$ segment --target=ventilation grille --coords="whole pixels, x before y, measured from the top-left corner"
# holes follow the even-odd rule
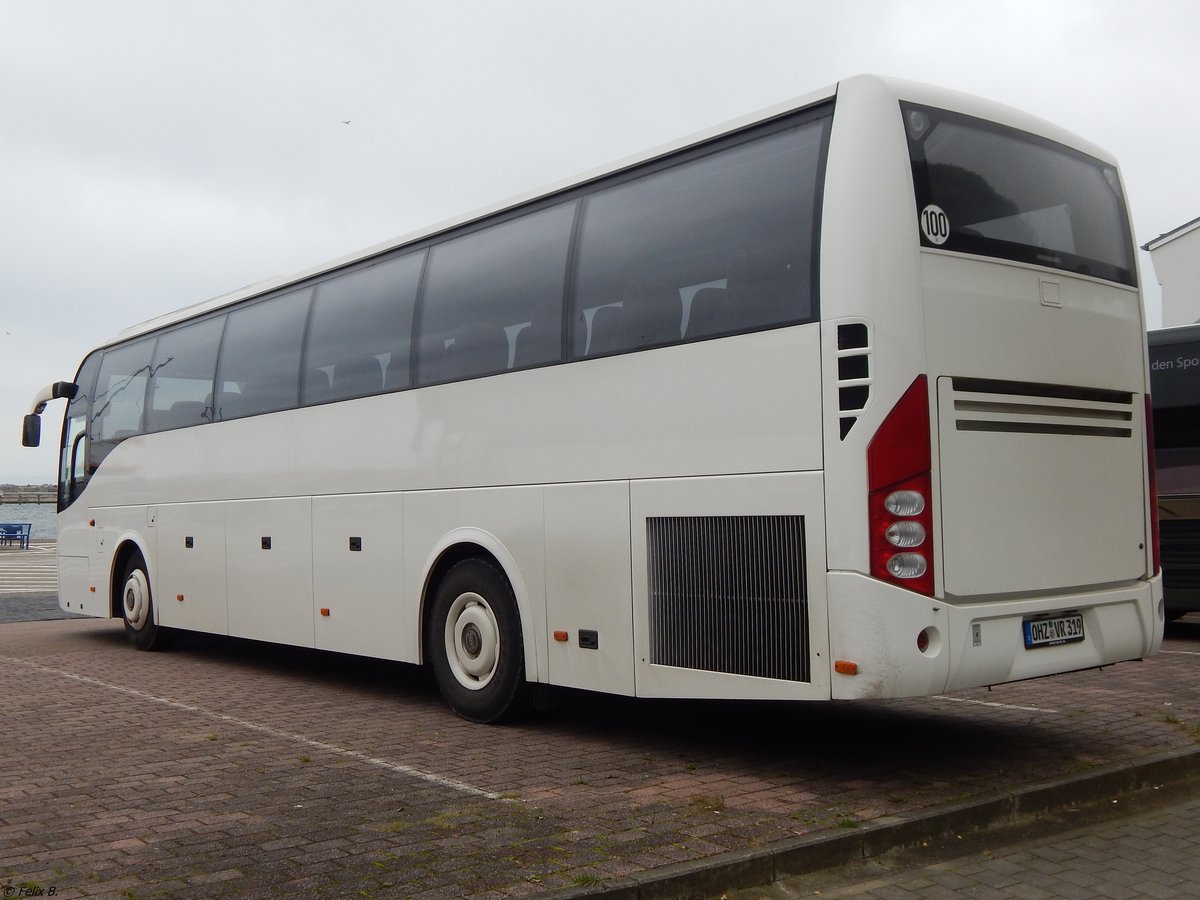
[[[870,361],[871,344],[869,328],[865,322],[848,322],[837,325],[838,350],[837,355],[838,372],[837,376],[839,407],[839,423],[840,439],[844,440],[869,403],[871,386]]]
[[[1171,590],[1200,590],[1200,520],[1189,519],[1181,520],[1162,518],[1160,522],[1160,541],[1164,591],[1170,596]]]
[[[689,517],[648,519],[651,663],[676,667],[804,682],[810,681],[802,516],[765,516],[761,517]]]
[[[1133,397],[1131,393],[1102,389],[956,377],[952,379],[955,430],[962,431],[1068,435],[1125,438],[1132,437]]]

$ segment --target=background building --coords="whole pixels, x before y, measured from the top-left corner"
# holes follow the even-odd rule
[[[1155,272],[1162,289],[1162,326],[1167,327],[1190,324],[1200,321],[1200,218],[1196,218],[1146,243],[1142,248],[1151,254]]]

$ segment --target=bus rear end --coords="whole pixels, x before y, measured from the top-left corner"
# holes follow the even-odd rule
[[[1151,503],[1144,322],[1127,210],[1115,164],[1100,151],[1036,119],[961,95],[873,78],[842,83],[832,142],[859,142],[857,167],[877,184],[851,184],[849,171],[832,162],[827,181],[822,290],[827,368],[826,456],[830,495],[854,495],[860,507],[829,509],[829,533],[860,536],[830,551],[830,623],[834,697],[905,696],[1011,681],[1140,658],[1159,648],[1163,623]],[[891,124],[873,143],[862,142],[871,117]]]

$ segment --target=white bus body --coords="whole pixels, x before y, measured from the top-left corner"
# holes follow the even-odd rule
[[[927,86],[866,76],[539,193],[275,283],[260,285],[133,327],[85,360],[64,427],[59,553],[62,608],[125,619],[134,643],[150,646],[170,628],[222,634],[433,665],[452,706],[474,720],[501,718],[522,681],[640,696],[810,700],[917,696],[1104,665],[1155,653],[1164,627],[1147,464],[1145,328],[1126,208],[1112,159],[1074,136],[1007,108]],[[355,368],[310,348],[358,314],[320,304],[358,277],[375,278],[384,270],[413,287],[397,304],[416,337],[368,349],[371,389],[339,395],[338,379]],[[560,310],[489,314],[511,300],[483,294],[454,319],[454,303],[477,266],[504,269],[506,247],[533,247],[563,261]],[[272,335],[296,328],[301,385],[270,412],[237,417],[255,386],[224,374],[255,363],[254,315]],[[957,162],[954,153],[1001,172],[1011,156],[1096,202],[1082,222],[1068,200],[1011,199]],[[794,166],[808,189],[778,180],[778,190],[805,203],[806,215],[757,223],[752,165]],[[216,357],[208,391],[161,376],[203,344]],[[710,244],[714,265],[685,271],[687,241]],[[969,217],[958,194],[994,195],[997,210]],[[484,324],[499,355],[487,365],[469,349]],[[717,218],[754,234],[730,251]],[[648,323],[657,295],[672,297],[668,325]],[[536,331],[544,356],[522,364],[522,342]],[[481,260],[471,247],[502,247]]]

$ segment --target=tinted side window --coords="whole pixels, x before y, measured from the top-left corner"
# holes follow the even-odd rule
[[[417,253],[391,259],[332,278],[317,287],[307,341],[303,390],[305,404],[365,395],[409,386],[411,329],[415,299],[425,253]]]
[[[152,365],[148,411],[146,419],[146,431],[160,431],[212,421],[213,395],[213,382],[218,350],[225,319],[221,317],[189,324],[159,337]]]
[[[90,467],[94,469],[121,440],[142,432],[145,397],[155,339],[149,338],[105,352],[100,365],[92,406],[92,418],[89,430],[92,436],[89,460]]]
[[[825,117],[741,144],[605,189],[585,200],[572,322],[573,356],[583,357],[812,320],[816,316],[814,264],[821,164],[829,118]]]
[[[298,405],[301,341],[312,289],[304,289],[230,312],[220,351],[217,382],[215,420],[222,420],[291,408]]]
[[[576,204],[569,203],[523,216],[450,241],[432,248],[422,303],[418,365],[419,383],[426,384],[472,377],[561,360],[561,322],[563,289],[569,243]]]

